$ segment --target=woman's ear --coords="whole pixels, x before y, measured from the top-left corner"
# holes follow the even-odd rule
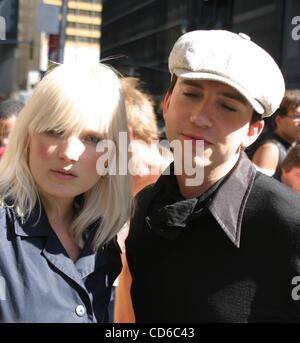
[[[264,120],[260,120],[253,123],[250,123],[247,135],[242,143],[243,148],[246,148],[256,141],[255,140],[259,137],[259,136],[262,132],[264,127]]]

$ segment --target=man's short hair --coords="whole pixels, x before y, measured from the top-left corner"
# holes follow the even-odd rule
[[[285,92],[285,93],[284,97],[281,103],[279,108],[275,111],[274,116],[279,116],[283,117],[287,115],[290,110],[294,110],[298,107],[300,106],[300,90],[298,89],[290,89]]]
[[[24,106],[24,105],[21,101],[10,99],[6,100],[4,100],[4,101],[0,103],[0,120],[3,119],[7,119],[11,117],[12,116],[17,116],[18,114]]]
[[[292,168],[296,167],[300,167],[300,143],[297,143],[288,153],[281,165],[281,168],[286,171],[289,172]]]

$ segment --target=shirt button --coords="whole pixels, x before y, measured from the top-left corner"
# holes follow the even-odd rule
[[[84,316],[86,312],[86,311],[85,307],[82,305],[78,305],[75,310],[76,314],[80,317]]]

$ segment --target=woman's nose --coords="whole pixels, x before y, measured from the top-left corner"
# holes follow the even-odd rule
[[[58,154],[59,158],[64,159],[70,161],[77,162],[85,149],[85,147],[80,138],[74,135],[63,139],[59,147]]]

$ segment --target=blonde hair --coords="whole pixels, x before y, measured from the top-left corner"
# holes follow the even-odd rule
[[[124,95],[127,114],[128,125],[133,131],[133,132],[137,137],[146,142],[149,143],[154,140],[157,140],[159,136],[156,117],[154,110],[154,103],[152,97],[144,92],[140,88],[140,82],[137,78],[129,77],[125,77],[121,79],[121,83]]]
[[[60,65],[48,73],[40,82],[20,114],[13,130],[5,153],[0,164],[0,199],[2,206],[12,206],[17,214],[25,221],[38,204],[41,212],[41,203],[38,191],[28,165],[28,149],[29,137],[34,133],[41,133],[52,129],[69,132],[80,132],[84,129],[86,120],[92,120],[102,137],[113,141],[116,145],[117,155],[119,150],[118,141],[119,132],[127,132],[127,126],[125,106],[120,84],[117,74],[109,67],[103,64],[96,66],[74,66]],[[111,240],[129,218],[131,209],[131,194],[129,181],[127,175],[107,175],[101,177],[94,187],[82,195],[83,199],[81,207],[71,226],[71,231],[76,242],[83,247],[83,232],[92,224],[98,223],[92,244],[94,250]]]

